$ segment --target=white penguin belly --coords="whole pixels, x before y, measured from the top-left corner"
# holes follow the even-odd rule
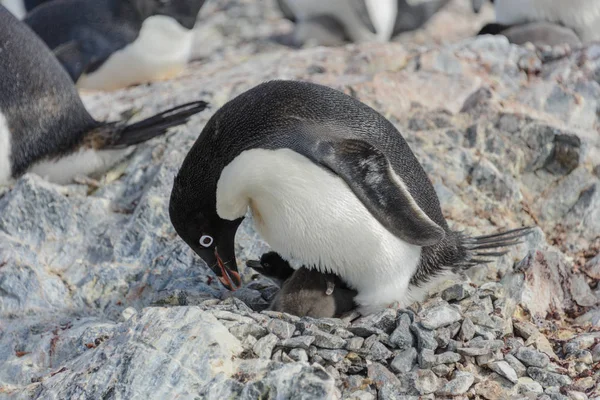
[[[223,169],[217,187],[217,212],[221,218],[232,220],[244,215],[248,206],[252,211],[257,230],[275,251],[279,252],[284,258],[294,258],[308,265],[316,265],[319,270],[334,272],[359,292],[356,301],[364,312],[368,313],[396,302],[403,306],[410,304],[413,300],[409,291],[409,282],[419,263],[421,248],[403,241],[392,234],[376,220],[341,178],[312,163],[309,159],[289,149],[268,150],[252,149],[242,153]]]
[[[99,151],[89,149],[81,150],[72,154],[56,159],[44,160],[34,164],[28,171],[34,173],[51,182],[59,184],[67,184],[72,182],[73,178],[80,175],[85,176],[106,172],[109,168],[132,152],[133,148],[119,150],[103,150]]]
[[[21,20],[23,19],[27,12],[25,6],[24,1],[22,0],[2,0],[0,3],[5,7],[16,17]]]
[[[496,0],[495,5],[496,22],[505,25],[511,25],[525,22],[542,21],[559,23],[574,30],[583,42],[587,42],[600,40],[600,1],[594,0]]]
[[[11,162],[11,135],[8,124],[4,116],[0,113],[0,186],[8,184],[11,180],[12,171]]]
[[[182,27],[176,20],[167,16],[158,15],[147,18],[144,22],[136,40],[122,49],[114,53],[93,73],[82,75],[76,85],[83,89],[112,90],[133,85],[171,78],[181,73],[188,63],[192,49],[193,31]]]

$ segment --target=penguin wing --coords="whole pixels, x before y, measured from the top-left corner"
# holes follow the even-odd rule
[[[386,156],[379,150],[365,141],[358,139],[344,139],[346,140],[318,141],[316,146],[301,153],[323,166],[329,169],[342,178],[375,218],[393,234],[406,242],[421,246],[429,246],[438,243],[445,235],[444,229],[437,224],[420,208],[402,180],[394,171]]]

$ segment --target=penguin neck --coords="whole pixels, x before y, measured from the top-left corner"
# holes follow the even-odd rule
[[[245,215],[249,207],[252,213],[256,229],[272,248],[287,259],[295,259],[308,267],[336,274],[351,287],[359,292],[355,300],[359,306],[370,311],[385,307],[394,302],[407,306],[413,300],[408,288],[410,280],[420,263],[421,248],[403,241],[392,234],[377,221],[341,178],[313,163],[307,158],[289,149],[266,150],[262,149],[250,149],[241,153],[223,169],[217,183],[216,208],[219,217],[228,220],[234,220]]]

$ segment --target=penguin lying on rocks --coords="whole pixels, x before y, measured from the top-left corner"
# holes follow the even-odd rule
[[[208,103],[199,101],[181,105],[136,123],[128,124],[121,122],[101,122],[94,119],[85,108],[72,81],[44,43],[25,25],[0,5],[0,186],[5,185],[27,172],[33,172],[56,183],[69,183],[75,176],[103,172],[130,153],[135,145],[167,132],[168,128],[186,123],[189,117],[205,109]]]
[[[478,35],[489,34],[495,35],[499,34],[507,37],[511,43],[518,44],[530,42],[538,46],[547,45],[552,46],[568,44],[572,47],[577,47],[588,42],[600,40],[600,2],[593,0],[491,0],[495,9],[495,22],[486,25],[479,31]],[[483,4],[483,0],[472,0],[473,11],[478,12]]]
[[[186,157],[174,181],[169,208],[170,218],[177,233],[208,265],[227,289],[234,290],[241,285],[234,249],[234,236],[249,208],[256,229],[272,249],[287,259],[295,259],[312,269],[335,274],[358,293],[355,300],[363,314],[384,308],[395,302],[404,307],[426,296],[428,284],[445,272],[490,262],[508,251],[495,249],[517,244],[531,229],[522,228],[486,236],[472,237],[450,229],[442,213],[437,195],[425,172],[402,136],[388,120],[371,108],[352,97],[326,86],[300,81],[271,81],[259,85],[230,100],[212,116]]]
[[[338,317],[354,309],[356,306],[353,300],[357,292],[348,288],[344,282],[332,273],[322,273],[314,269],[304,267],[294,270],[287,261],[274,251],[262,255],[260,261],[247,260],[247,266],[264,275],[280,283],[280,290],[269,307],[270,310],[288,313],[299,316],[309,316],[315,318],[325,318]]]
[[[54,52],[79,88],[109,90],[170,78],[182,72],[189,60],[192,51],[193,31],[197,16],[205,0],[63,0],[52,1],[35,8],[24,20],[44,41]]]
[[[335,46],[347,41],[354,42],[387,42],[402,32],[416,30],[426,23],[437,11],[447,4],[450,0],[430,0],[415,2],[408,0],[332,0],[328,1],[308,0],[278,0],[279,7],[286,18],[295,22],[294,43],[297,47],[307,44]]]

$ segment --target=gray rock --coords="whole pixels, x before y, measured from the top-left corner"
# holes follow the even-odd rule
[[[315,326],[311,326],[304,329],[303,335],[313,336],[315,338],[314,345],[322,348],[329,349],[340,349],[344,347],[346,343],[346,340],[320,330]]]
[[[261,338],[268,333],[267,329],[255,323],[247,324],[249,323],[237,323],[232,326],[228,328],[230,333],[234,335],[239,340],[243,340],[249,335],[253,336],[257,338]]]
[[[462,284],[456,284],[444,290],[441,294],[441,298],[447,301],[452,301],[454,300],[459,301],[471,296],[477,290],[469,284],[464,283]]]
[[[439,383],[437,376],[430,370],[424,369],[418,369],[415,378],[414,386],[419,393],[423,395],[434,393],[438,389]]]
[[[531,348],[523,346],[518,349],[515,353],[514,356],[527,366],[537,367],[544,368],[549,364],[549,357],[545,354]]]
[[[420,353],[418,357],[419,365],[421,369],[430,369],[434,366],[438,364],[436,355],[435,355],[433,350],[427,349],[423,349],[421,353]]]
[[[374,362],[368,365],[367,372],[368,377],[373,381],[377,388],[377,389],[381,389],[384,385],[388,384],[397,387],[401,387],[401,383],[396,376],[383,365],[376,362]]]
[[[517,383],[518,379],[517,372],[505,361],[493,361],[495,362],[487,363],[487,367],[513,383]]]
[[[437,355],[436,356],[436,363],[439,364],[447,364],[459,362],[461,358],[460,354],[453,352],[445,352]]]
[[[346,398],[350,400],[374,400],[376,399],[375,395],[369,392],[361,390],[360,390],[353,392],[344,398]]]
[[[440,364],[433,367],[432,370],[438,377],[446,377],[455,369],[451,366],[443,364]]]
[[[409,347],[409,348],[400,352],[392,361],[390,365],[391,369],[395,372],[400,374],[409,373],[416,364],[417,358],[417,352],[415,348]]]
[[[315,336],[297,336],[281,341],[281,346],[289,348],[300,348],[306,350],[311,346],[315,340]]]
[[[538,367],[527,367],[527,374],[533,379],[541,384],[546,387],[553,386],[561,386],[570,385],[572,381],[568,376],[555,373],[544,370]]]
[[[289,355],[293,360],[301,362],[308,362],[308,356],[306,350],[301,348],[294,348],[290,350]]]
[[[394,344],[400,349],[403,350],[414,346],[415,340],[410,328],[411,324],[411,320],[408,314],[402,313],[399,318],[397,326],[390,336],[390,341]]]
[[[514,369],[518,377],[522,377],[526,375],[527,367],[522,363],[515,357],[511,354],[509,353],[504,356],[505,361]]]
[[[345,358],[348,353],[347,351],[343,350],[330,350],[322,349],[317,352],[317,354],[325,360],[330,362],[333,363],[337,363],[341,361]]]
[[[417,340],[417,347],[420,352],[422,349],[426,349],[435,350],[438,345],[434,335],[434,332],[423,327],[417,323],[413,323],[410,327],[411,332],[416,336]]]
[[[593,362],[599,362],[600,360],[600,342],[594,346],[591,351]]]
[[[434,330],[444,326],[450,325],[462,319],[461,314],[454,308],[446,304],[442,304],[427,309],[420,314],[421,319],[421,323],[424,328]]]
[[[278,338],[283,340],[291,338],[294,333],[296,329],[295,325],[284,321],[276,319],[273,319],[268,323],[267,328],[270,333],[275,334]]]
[[[277,336],[273,334],[268,334],[262,338],[257,341],[253,347],[253,352],[260,358],[265,358],[267,359],[271,358],[272,351],[278,342]]]
[[[491,353],[493,351],[489,348],[488,348],[466,347],[460,347],[456,349],[459,354],[472,357],[486,355]]]
[[[449,381],[438,390],[436,392],[437,395],[447,396],[448,395],[452,396],[459,395],[466,393],[473,384],[475,379],[472,373],[459,371],[455,373],[453,379]]]
[[[365,340],[364,338],[360,337],[354,337],[347,339],[346,346],[346,350],[353,351],[357,351],[362,347]]]
[[[381,331],[390,334],[396,325],[396,311],[390,308],[386,308],[379,312],[362,317],[352,323],[348,330],[358,336],[365,337],[378,333]]]
[[[535,395],[543,393],[543,387],[537,382],[528,377],[520,377],[517,384],[515,388],[517,393],[522,395],[533,394]]]
[[[378,392],[378,400],[413,400],[413,396],[408,396],[401,394],[405,391],[401,387],[397,387],[390,384],[385,384]],[[418,398],[414,398],[414,400],[418,400]]]

